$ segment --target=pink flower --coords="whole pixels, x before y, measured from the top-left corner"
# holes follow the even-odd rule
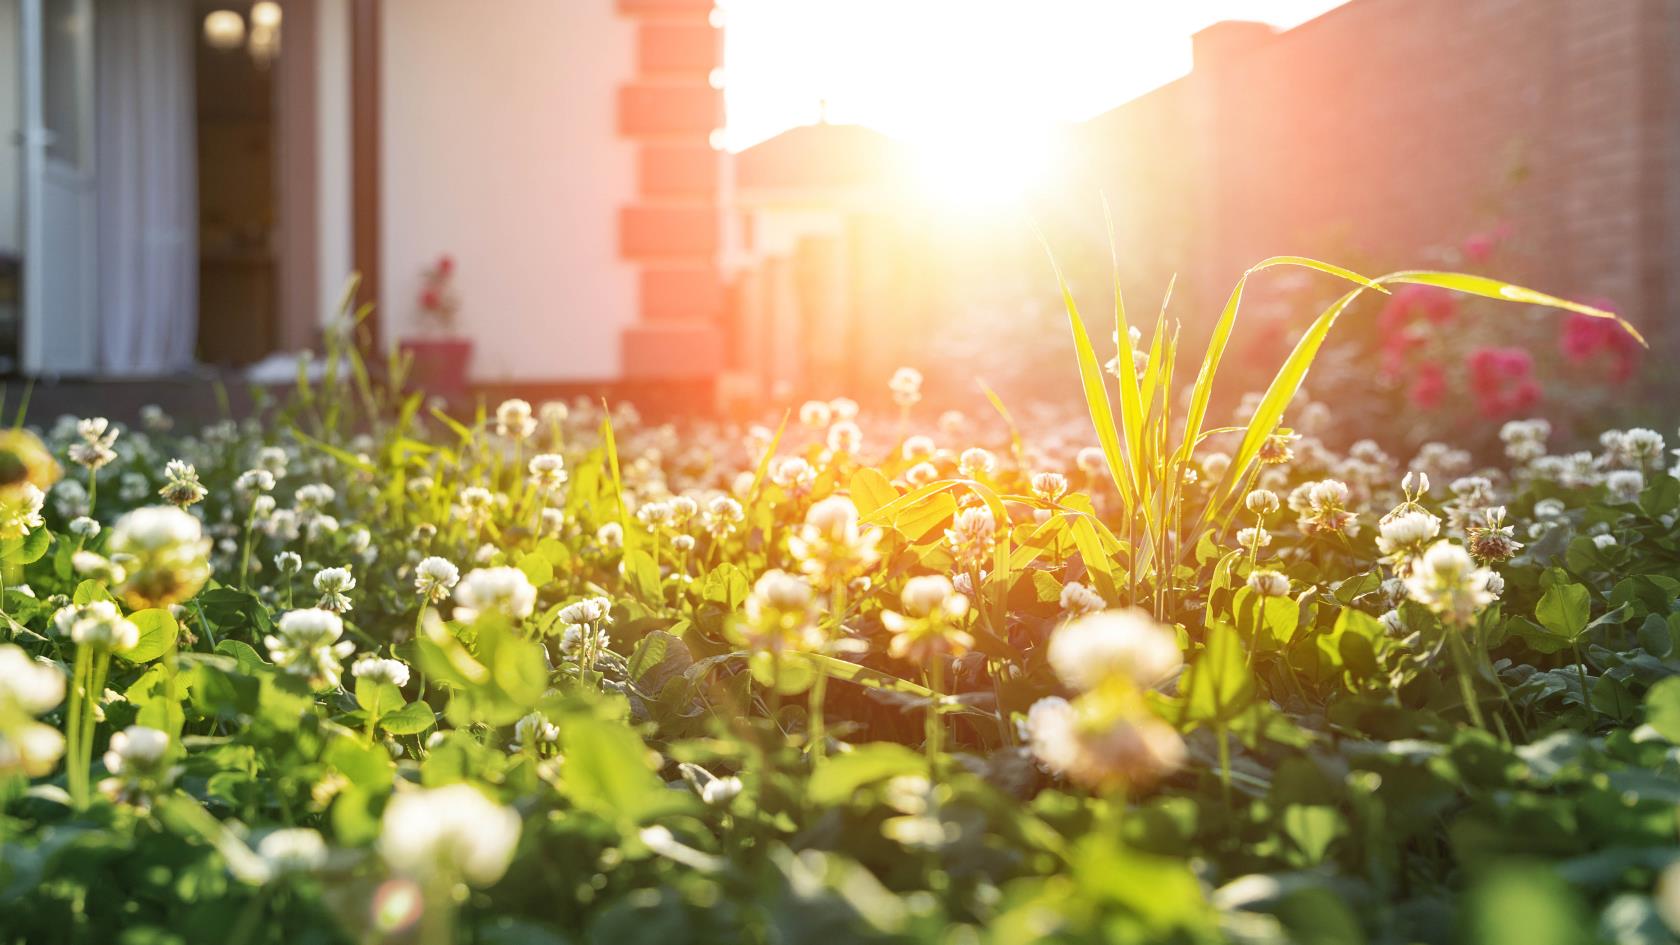
[[[1610,365],[1610,378],[1617,383],[1622,383],[1631,378],[1640,363],[1643,351],[1630,334],[1614,321],[1572,312],[1565,321],[1559,335],[1560,352],[1573,364],[1581,365],[1605,355]],[[1592,303],[1595,307],[1613,311],[1610,303],[1600,300]]]
[[[1420,317],[1435,325],[1442,325],[1451,321],[1457,313],[1458,299],[1451,291],[1436,286],[1409,284],[1395,290],[1379,315],[1379,324],[1384,334],[1391,336],[1402,332]]]
[[[1543,392],[1533,376],[1533,360],[1526,350],[1518,348],[1480,347],[1471,352],[1467,359],[1471,389],[1477,399],[1478,407],[1484,416],[1495,419],[1511,416],[1535,405]]]
[[[1446,380],[1441,366],[1438,362],[1427,361],[1419,364],[1408,392],[1408,397],[1413,405],[1421,409],[1434,409],[1440,405],[1446,395]]]
[[[1461,246],[1462,251],[1469,260],[1479,263],[1486,262],[1491,256],[1497,244],[1494,235],[1487,233],[1478,233],[1471,235],[1465,239]]]

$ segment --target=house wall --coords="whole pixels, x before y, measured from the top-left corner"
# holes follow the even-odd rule
[[[452,0],[403,0],[383,5],[381,64],[382,99],[381,290],[385,337],[393,342],[419,330],[417,298],[422,270],[445,252],[456,258],[456,284],[462,303],[458,331],[474,340],[473,379],[485,383],[607,380],[619,375],[621,337],[636,317],[637,272],[621,255],[617,241],[620,208],[633,202],[637,172],[635,147],[616,133],[618,87],[635,73],[636,32],[607,0],[556,3],[551,0],[499,0],[493,5]]]
[[[0,254],[15,255],[21,251],[21,149],[16,142],[21,130],[20,45],[20,12],[18,0],[0,0]]]
[[[316,88],[316,146],[317,304],[318,318],[323,325],[335,310],[354,267],[351,239],[352,214],[350,112],[350,13],[348,0],[316,0],[318,7],[315,23]]]
[[[1429,252],[1501,222],[1512,227],[1508,251],[1497,259],[1499,273],[1566,296],[1610,298],[1637,323],[1655,329],[1672,319],[1680,181],[1673,50],[1680,41],[1680,18],[1673,0],[1356,0],[1279,35],[1252,24],[1222,23],[1198,35],[1192,74],[1088,123],[1083,147],[1094,180],[1115,204],[1123,255],[1153,287],[1176,269],[1196,311],[1210,311],[1248,265],[1271,254],[1294,253],[1352,262],[1378,271],[1457,262]],[[1680,332],[1669,331],[1668,346],[1680,345]]]

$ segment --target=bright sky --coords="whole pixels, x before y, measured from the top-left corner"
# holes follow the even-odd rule
[[[999,134],[1020,135],[1050,125],[1089,118],[1189,71],[1191,33],[1221,19],[1257,19],[1289,28],[1346,0],[722,0],[726,30],[727,148],[739,150],[791,127],[815,121],[824,99],[832,122],[865,124],[891,134],[923,141]]]

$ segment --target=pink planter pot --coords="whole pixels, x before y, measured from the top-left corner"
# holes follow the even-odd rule
[[[409,387],[448,397],[458,397],[466,393],[468,373],[473,347],[472,341],[465,338],[447,337],[443,338],[411,339],[399,342],[399,350],[410,358]]]

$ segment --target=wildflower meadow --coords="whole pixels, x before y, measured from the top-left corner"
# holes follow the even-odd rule
[[[1576,349],[1633,350],[1641,336],[1611,313],[1482,277],[1421,270],[1377,277],[1283,256],[1251,269],[1300,268],[1347,290],[1307,328],[1267,385],[1227,412],[1214,392],[1244,287],[1217,313],[1205,351],[1182,350],[1172,313],[1134,320],[1122,301],[1091,318],[1063,286],[1083,402],[1041,409],[978,394],[967,412],[926,410],[917,369],[747,424],[645,422],[629,403],[502,401],[455,413],[405,389],[402,361],[370,372],[348,317],[336,323],[324,381],[306,378],[255,416],[192,429],[154,408],[132,427],[89,416],[0,432],[0,943],[177,943],[1030,943],[1672,942],[1680,926],[1680,489],[1666,428],[1605,429],[1572,443],[1542,418],[1489,419],[1491,450],[1433,440],[1403,453],[1377,429],[1332,449],[1336,404],[1313,397],[1307,370],[1355,300],[1386,295],[1394,321],[1471,298],[1498,316],[1527,305],[1567,323]],[[1471,366],[1484,400],[1526,409],[1525,379],[1494,355]],[[1390,368],[1415,364],[1415,344],[1394,343]]]

